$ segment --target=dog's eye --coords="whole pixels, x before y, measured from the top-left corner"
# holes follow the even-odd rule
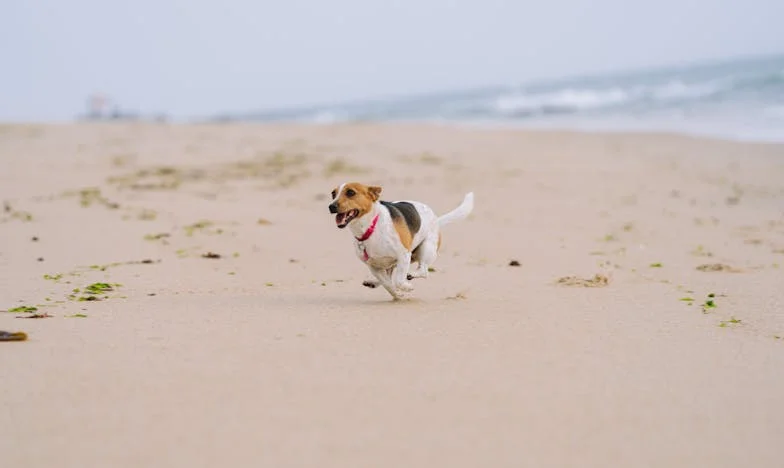
[[[333,199],[336,198],[337,194],[337,191],[335,190],[334,189],[331,193],[331,195]]]
[[[346,196],[349,197],[353,197],[355,195],[355,191],[352,189],[348,189],[346,192]]]

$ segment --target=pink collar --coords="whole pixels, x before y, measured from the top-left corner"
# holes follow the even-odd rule
[[[363,242],[370,238],[371,236],[374,232],[378,219],[379,219],[379,215],[377,214],[372,221],[369,227],[368,228],[361,237],[355,237],[358,242]]]

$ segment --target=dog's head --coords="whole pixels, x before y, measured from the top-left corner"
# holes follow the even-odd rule
[[[345,227],[354,220],[361,217],[371,211],[374,203],[379,200],[382,188],[378,186],[369,186],[362,184],[353,182],[343,184],[333,190],[331,194],[332,200],[329,206],[330,213],[335,214],[335,219],[337,227],[341,229]]]

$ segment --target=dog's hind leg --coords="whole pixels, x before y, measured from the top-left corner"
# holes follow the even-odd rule
[[[416,249],[416,260],[418,264],[417,268],[408,274],[408,279],[421,278],[427,278],[430,266],[434,264],[437,258],[439,246],[440,246],[440,234],[436,232],[429,235]]]

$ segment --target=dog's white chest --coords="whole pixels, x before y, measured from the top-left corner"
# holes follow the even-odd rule
[[[394,257],[385,256],[381,257],[373,257],[369,258],[366,262],[370,267],[377,269],[383,270],[387,270],[393,268],[397,263],[397,259]]]
[[[388,252],[383,243],[375,242],[372,243],[358,242],[356,244],[357,256],[370,267],[378,269],[389,269],[394,267],[397,262],[397,258],[393,252]]]

